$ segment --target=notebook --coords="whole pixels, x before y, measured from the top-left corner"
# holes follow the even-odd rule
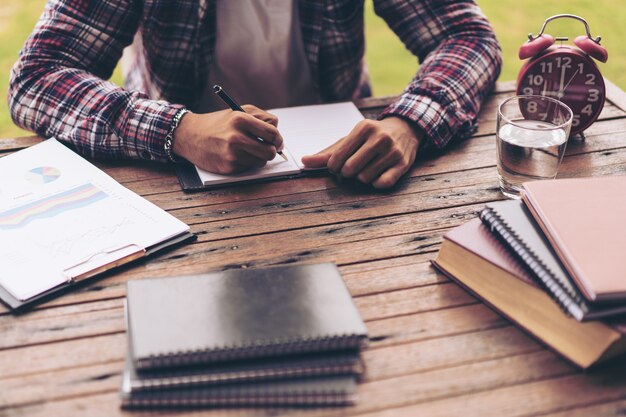
[[[221,175],[208,172],[186,163],[178,164],[176,168],[180,184],[184,190],[191,191],[217,187],[221,185],[299,176],[319,170],[306,168],[301,161],[303,156],[316,153],[326,148],[348,134],[363,117],[357,107],[351,102],[338,103],[304,106],[267,110],[277,116],[279,121],[278,127],[283,137],[285,146],[283,152],[288,160],[286,161],[278,155],[264,167],[230,175]]]
[[[567,271],[583,294],[588,300],[600,302],[611,301],[626,301],[626,265],[625,261],[626,245],[626,176],[581,178],[531,182],[524,184],[522,198],[552,246]]]
[[[335,264],[296,265],[261,269],[240,269],[196,275],[132,281],[127,284],[127,299],[130,345],[133,360],[138,370],[243,359],[335,350],[359,349],[367,343],[367,331]]]
[[[194,238],[186,224],[124,187],[102,171],[54,139],[48,140],[0,159],[0,297],[11,309],[19,309],[108,270]]]
[[[133,391],[148,391],[176,389],[250,382],[281,380],[323,376],[346,375],[359,376],[364,372],[364,367],[358,351],[342,351],[338,352],[324,352],[320,354],[291,355],[277,358],[265,358],[196,366],[160,369],[149,371],[138,372],[132,362],[129,360],[124,371],[128,373],[129,385]]]
[[[145,391],[136,392],[132,390],[128,376],[128,372],[125,372],[121,392],[122,406],[126,408],[200,407],[205,406],[274,406],[278,405],[289,406],[312,406],[349,405],[354,403],[356,395],[356,381],[354,376],[332,376],[291,380],[201,387],[181,390]]]
[[[586,300],[573,282],[529,212],[521,201],[514,200],[493,203],[487,204],[480,216],[484,224],[488,226],[490,230],[517,259],[521,264],[525,265],[531,275],[540,286],[560,304],[562,308],[578,321],[599,319],[626,313],[626,303],[612,303],[594,304]]]
[[[563,312],[548,294],[534,282],[526,270],[478,218],[452,230],[445,235],[441,248],[433,264],[445,274],[475,295],[511,321],[578,366],[585,369],[626,352],[626,320],[623,316],[599,321],[578,322]]]

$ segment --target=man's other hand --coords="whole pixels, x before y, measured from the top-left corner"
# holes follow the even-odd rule
[[[348,135],[329,147],[314,155],[308,155],[302,158],[304,165],[311,168],[327,167],[330,171],[347,178],[355,178],[364,183],[371,184],[377,188],[388,188],[394,185],[402,175],[406,173],[415,160],[418,148],[423,136],[421,132],[407,121],[398,117],[389,117],[379,121],[364,120],[356,125]]]
[[[243,106],[246,113],[226,110],[203,114],[187,113],[174,133],[174,153],[184,158],[202,169],[219,174],[233,174],[252,168],[262,167],[276,156],[277,151],[283,149],[283,140],[277,128],[278,121],[275,116],[251,105]],[[262,138],[264,143],[255,138]]]

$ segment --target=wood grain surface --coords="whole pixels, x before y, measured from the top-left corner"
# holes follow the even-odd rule
[[[509,323],[429,266],[446,232],[476,216],[486,202],[501,200],[495,166],[495,119],[498,103],[515,92],[513,83],[499,83],[481,111],[479,127],[473,138],[452,144],[445,152],[432,151],[421,154],[409,174],[393,190],[379,191],[321,176],[231,187],[191,194],[183,193],[170,166],[133,161],[93,161],[122,184],[188,223],[199,240],[153,259],[104,276],[17,317],[0,305],[0,416],[85,416],[148,415],[152,413],[121,411],[119,393],[126,341],[123,305],[127,280],[294,263],[336,262],[368,328],[373,343],[363,354],[367,369],[365,380],[359,385],[357,405],[350,407],[310,409],[278,408],[221,409],[159,412],[158,416],[181,415],[208,416],[541,416],[612,416],[626,413],[626,359],[618,359],[584,374]],[[570,140],[559,177],[626,175],[626,94],[610,83],[607,103],[599,120],[585,132],[585,139]],[[0,139],[0,157],[40,142],[40,137]],[[374,117],[393,98],[383,97],[357,101],[366,117]]]

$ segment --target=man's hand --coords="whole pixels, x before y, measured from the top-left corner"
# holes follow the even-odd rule
[[[187,113],[174,133],[174,153],[186,159],[195,165],[205,170],[220,174],[230,174],[240,172],[250,168],[261,167],[276,156],[277,150],[283,150],[283,140],[277,128],[278,121],[276,117],[251,105],[242,106],[247,113],[227,110],[204,114]],[[261,138],[265,143],[260,142],[257,137]]]
[[[396,117],[389,117],[380,121],[364,120],[358,124],[348,135],[329,147],[314,155],[309,155],[302,158],[303,165],[313,168],[320,168],[325,166],[331,171],[347,178],[355,178],[364,183],[371,184],[377,188],[387,188],[393,186],[398,180],[413,164],[423,134],[404,119]]]

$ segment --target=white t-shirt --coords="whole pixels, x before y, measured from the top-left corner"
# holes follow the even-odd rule
[[[219,84],[240,104],[253,104],[262,109],[320,103],[319,93],[314,88],[310,69],[303,45],[298,13],[297,0],[247,0],[243,1],[217,0],[216,7],[216,35],[215,54],[209,74],[209,83],[198,110],[204,112],[220,110],[228,107],[213,93],[212,85]]]

